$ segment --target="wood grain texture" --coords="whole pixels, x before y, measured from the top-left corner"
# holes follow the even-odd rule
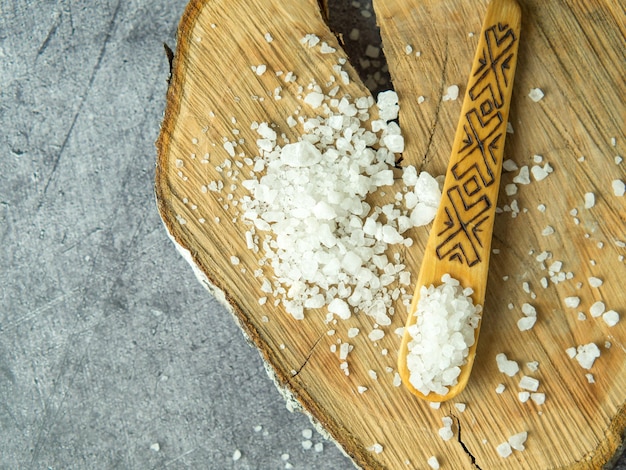
[[[340,49],[313,0],[289,2],[275,0],[191,1],[181,22],[166,112],[158,146],[156,190],[160,213],[173,240],[187,250],[214,290],[229,305],[239,323],[271,368],[278,383],[330,434],[358,465],[367,468],[424,468],[428,457],[435,454],[446,468],[597,468],[610,459],[622,441],[626,420],[626,320],[611,328],[588,314],[589,306],[596,300],[625,315],[623,249],[615,241],[624,241],[625,203],[609,190],[612,179],[626,179],[624,168],[613,161],[625,142],[623,123],[624,69],[624,12],[612,2],[522,2],[522,38],[510,119],[515,132],[507,136],[506,155],[520,165],[533,165],[533,155],[538,154],[555,169],[545,180],[521,186],[514,197],[500,196],[500,208],[517,200],[521,211],[514,219],[508,210],[496,217],[493,246],[501,251],[492,257],[481,336],[471,380],[463,393],[436,411],[392,383],[400,338],[392,332],[404,323],[407,314],[399,301],[385,338],[373,343],[366,336],[374,320],[361,314],[332,326],[324,323],[325,311],[309,311],[305,320],[296,321],[270,301],[259,306],[261,280],[250,273],[259,269],[257,255],[248,250],[235,201],[246,193],[240,184],[246,170],[237,166],[240,153],[253,157],[257,152],[251,121],[273,123],[292,140],[299,134],[285,120],[301,103],[297,86],[311,83],[326,84],[338,59],[336,54],[320,54],[301,45],[300,38],[312,32],[333,47]],[[487,2],[385,1],[375,4],[392,76],[401,101],[400,119],[406,138],[404,161],[439,175],[445,171],[462,102],[440,100],[448,84],[466,84],[477,39],[467,33],[479,31]],[[542,406],[517,400],[519,374],[512,379],[498,372],[494,356],[501,351],[520,362],[524,373],[539,378],[547,402]],[[595,341],[603,350],[592,369],[596,383],[588,383],[583,369],[564,354],[567,347]],[[539,280],[550,275],[534,258],[544,250],[553,253],[546,266],[558,259],[575,278],[542,288]],[[502,460],[494,448],[513,434],[526,430],[529,436],[525,451]],[[418,271],[429,231],[413,229],[414,247],[399,252],[407,264]],[[520,333],[516,325],[524,301],[537,307],[538,323],[531,331]],[[346,377],[330,347],[339,339],[355,346],[349,357],[350,375]],[[455,437],[445,443],[437,434],[443,416],[454,416]],[[349,66],[345,66],[352,79],[343,91],[357,97],[368,93]],[[537,104],[526,97],[530,88],[541,87],[547,95]],[[227,189],[223,193],[202,190],[210,181],[223,181]],[[582,298],[578,309],[567,309],[562,300],[571,294]],[[275,71],[294,71],[298,82],[287,85]],[[583,193],[595,192],[596,206],[587,210],[583,206]],[[224,137],[235,144],[236,156],[231,158],[222,146]],[[268,72],[260,76],[250,72],[250,65],[268,64]],[[593,275],[605,280],[600,288],[591,288],[586,279]],[[349,327],[359,327],[363,333],[353,339],[346,336]],[[407,43],[423,53],[418,57],[404,53]],[[276,86],[282,86],[282,99],[276,102],[271,96]],[[524,363],[538,360],[539,370],[531,373]],[[508,386],[502,396],[493,392],[499,382]],[[551,236],[540,235],[548,224],[556,230]],[[369,450],[375,442],[383,446],[381,454]],[[588,312],[586,321],[577,320],[578,310]],[[262,38],[267,31],[275,38],[270,44]],[[504,174],[502,184],[510,183],[514,174]],[[453,404],[467,403],[463,414]],[[361,384],[369,388],[363,395],[356,390]],[[378,380],[370,379],[369,370],[377,371]],[[578,224],[569,212],[576,207]],[[231,263],[231,256],[238,256],[240,264]],[[417,96],[427,97],[419,106]],[[545,213],[536,209],[543,202]]]

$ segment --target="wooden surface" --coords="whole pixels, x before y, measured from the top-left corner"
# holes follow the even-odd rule
[[[332,46],[339,47],[313,0],[288,3],[276,0],[191,1],[181,24],[165,119],[159,140],[156,189],[160,213],[173,239],[188,252],[218,297],[222,297],[273,371],[279,386],[292,394],[360,466],[368,468],[425,468],[427,458],[435,454],[445,468],[594,468],[611,459],[621,442],[626,420],[626,319],[610,329],[599,318],[577,319],[577,310],[586,311],[596,299],[625,316],[623,248],[615,244],[624,240],[625,202],[610,190],[612,179],[626,179],[624,165],[614,163],[624,144],[624,14],[613,2],[522,2],[522,38],[510,119],[515,132],[507,136],[506,155],[520,166],[533,164],[533,155],[539,155],[555,169],[545,180],[522,186],[514,197],[500,196],[500,208],[517,199],[521,212],[514,218],[506,211],[496,218],[493,245],[500,253],[492,255],[480,344],[471,380],[463,393],[437,410],[392,383],[399,340],[394,331],[407,317],[400,303],[384,338],[372,343],[364,333],[348,340],[346,330],[354,325],[367,333],[374,320],[361,314],[332,326],[324,324],[325,312],[309,311],[304,321],[296,321],[271,302],[259,306],[261,281],[250,274],[258,268],[255,256],[248,250],[236,207],[222,194],[200,189],[209,182],[220,180],[239,198],[245,194],[237,174],[215,169],[230,159],[222,146],[222,138],[243,140],[236,150],[252,157],[257,151],[251,121],[272,122],[291,139],[299,134],[284,121],[299,104],[297,85],[327,82],[338,56],[304,49],[299,39],[312,32]],[[464,90],[477,40],[486,2],[386,1],[375,4],[393,80],[400,97],[400,119],[407,144],[403,160],[438,175],[445,171],[462,100],[441,102],[447,86],[457,84]],[[512,379],[498,372],[494,356],[501,351],[519,362],[524,373],[541,380],[539,391],[546,394],[546,404],[522,403],[517,398],[519,374]],[[603,350],[592,369],[596,383],[589,384],[581,367],[565,355],[565,348],[593,341]],[[539,280],[548,274],[534,258],[545,250],[575,277],[544,289]],[[416,244],[401,255],[417,273],[428,234],[427,227],[410,232]],[[528,431],[526,450],[502,459],[495,447],[519,431]],[[536,327],[521,334],[516,325],[523,302],[533,303],[539,313]],[[348,359],[351,374],[346,377],[330,347],[340,339],[355,346]],[[453,416],[455,437],[445,443],[437,434],[443,416]],[[342,92],[362,97],[368,92],[347,65],[352,81]],[[273,70],[293,71],[299,80],[287,87]],[[541,87],[547,96],[536,104],[526,96],[531,88]],[[578,295],[582,301],[578,309],[565,308],[564,297]],[[596,206],[586,211],[583,206],[585,192],[596,193]],[[269,72],[259,76],[250,72],[250,65],[267,64]],[[593,275],[605,280],[601,288],[591,288],[586,279]],[[282,100],[276,101],[269,96],[277,85],[283,86]],[[421,52],[420,57],[405,55],[406,44]],[[539,370],[531,373],[525,363],[538,360]],[[508,387],[501,396],[493,391],[500,382]],[[549,224],[556,232],[546,237],[540,233]],[[369,449],[377,442],[384,448],[380,454]],[[515,173],[503,175],[502,184],[510,183]],[[467,409],[461,414],[454,403],[467,403]],[[536,295],[534,300],[522,285],[525,281]],[[262,38],[269,31],[274,38],[270,44]],[[377,371],[378,381],[370,378],[368,370]],[[242,262],[234,266],[229,257],[237,256]],[[201,162],[203,154],[210,153],[209,164]],[[576,207],[579,225],[569,212]],[[369,389],[361,395],[356,388],[362,385]],[[417,96],[427,98],[419,106]],[[545,213],[536,209],[543,202]]]

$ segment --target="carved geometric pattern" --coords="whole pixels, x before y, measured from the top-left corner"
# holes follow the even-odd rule
[[[512,75],[510,65],[515,53],[514,45],[517,39],[514,31],[506,24],[499,23],[486,29],[484,47],[479,53],[479,58],[471,74],[466,99],[470,100],[471,106],[464,116],[463,128],[464,136],[456,150],[459,159],[450,170],[455,182],[444,194],[441,203],[444,207],[446,218],[443,229],[437,235],[441,239],[435,251],[439,259],[445,259],[473,266],[481,261],[480,249],[485,241],[481,227],[494,213],[490,210],[495,203],[484,190],[496,182],[495,170],[499,163],[498,158],[502,159],[502,152],[495,151],[503,145],[506,131],[506,123],[501,113],[505,92],[512,84]]]

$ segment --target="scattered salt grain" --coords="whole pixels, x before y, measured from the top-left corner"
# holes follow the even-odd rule
[[[356,337],[359,333],[360,331],[358,328],[354,327],[352,328],[350,328],[347,333],[348,337],[348,338],[352,338]]]
[[[242,455],[241,451],[237,449],[233,452],[232,459],[234,461],[239,461]]]
[[[612,187],[614,195],[620,197],[624,196],[626,192],[626,184],[621,180],[617,179],[612,181]]]
[[[231,264],[234,265],[239,265],[240,263],[240,259],[236,256],[231,256],[230,259]]]
[[[594,207],[595,203],[595,197],[594,193],[590,192],[586,192],[584,196],[584,208],[587,209]]]
[[[442,96],[442,101],[453,101],[457,99],[459,95],[459,87],[456,85],[452,85],[447,88],[446,92],[447,93]]]
[[[507,196],[511,196],[516,194],[517,192],[517,185],[512,183],[505,185],[505,192]]]
[[[453,436],[454,435],[451,426],[452,428],[452,418],[446,416],[442,418],[443,426],[438,431],[439,436],[445,441],[446,441],[450,440]]]
[[[585,376],[587,379],[588,383],[592,384],[595,383],[595,378],[593,374],[589,373],[585,374]]]
[[[376,454],[380,454],[383,450],[383,446],[382,445],[378,443],[375,443],[367,449],[370,451],[372,451],[376,453]]]
[[[512,160],[510,159],[508,159],[503,161],[503,169],[508,172],[516,171],[518,168],[517,164]]]
[[[155,452],[161,451],[160,450],[160,446],[158,442],[157,442],[150,445],[150,449]]]
[[[527,376],[523,376],[520,381],[519,383],[519,387],[523,389],[528,390],[535,392],[538,390],[539,385],[539,381],[535,378]]]
[[[576,354],[575,358],[583,369],[591,369],[596,358],[600,357],[600,351],[595,343],[590,343],[583,345],[579,345],[576,350]]]
[[[313,444],[311,440],[307,439],[301,442],[302,447],[304,450],[308,450],[312,448]]]
[[[357,389],[359,394],[361,394],[365,393],[368,389],[367,387],[363,386],[358,386]]]
[[[530,392],[526,391],[523,391],[518,393],[518,400],[522,403],[526,403],[530,398]]]
[[[537,165],[533,165],[530,170],[533,176],[536,181],[540,181],[544,179],[548,176],[549,172],[544,168],[541,167]]]
[[[544,96],[544,94],[542,90],[538,88],[532,88],[530,91],[528,96],[530,97],[532,101],[537,102],[541,100]]]
[[[435,470],[439,469],[440,467],[440,465],[436,456],[432,456],[428,458],[427,463],[429,466],[431,468]]]
[[[500,383],[496,388],[495,391],[497,394],[501,394],[505,391],[505,387],[506,388],[504,384]]]
[[[524,444],[527,439],[527,435],[528,435],[526,431],[515,434],[509,437],[508,442],[512,449],[519,451],[524,451],[525,447]]]
[[[572,359],[576,357],[576,348],[574,347],[569,347],[571,348],[567,348],[566,351],[565,351],[569,358]]]
[[[466,410],[466,404],[464,403],[456,403],[455,406],[458,411],[462,413]]]
[[[513,178],[513,182],[519,184],[525,185],[530,184],[530,181],[529,170],[528,166],[523,166],[519,169],[519,173]]]
[[[385,334],[384,331],[375,328],[368,334],[368,338],[372,341],[377,341],[383,338]]]
[[[572,297],[566,297],[564,300],[565,306],[569,308],[577,308],[580,303],[580,298],[575,296],[570,296]]]
[[[606,324],[610,327],[614,326],[619,322],[620,318],[619,313],[614,310],[609,310],[602,315],[602,318]]]
[[[415,314],[417,318],[416,323],[408,328],[411,339],[408,346],[407,366],[410,372],[409,380],[412,386],[426,396],[431,392],[444,395],[448,392],[448,387],[456,384],[463,365],[475,340],[475,330],[480,320],[481,306],[472,304],[471,289],[463,289],[458,281],[446,274],[442,277],[440,286],[421,287]]]
[[[496,355],[496,361],[498,368],[500,372],[512,377],[519,372],[519,366],[517,362],[508,359],[504,353],[500,353]]]
[[[502,458],[506,458],[510,456],[512,453],[512,449],[509,443],[507,442],[503,442],[496,447],[496,449],[498,453]]]
[[[324,448],[323,443],[319,442],[321,443],[316,443],[314,446],[314,450],[317,452],[322,452]]]
[[[545,402],[545,394],[543,393],[531,393],[530,397],[533,402],[538,405],[543,405]]]
[[[603,283],[603,282],[600,278],[594,277],[589,277],[588,280],[590,286],[594,288],[600,287]]]
[[[531,329],[532,329],[536,322],[536,317],[523,317],[518,320],[517,325],[519,330],[522,331],[527,331]]]
[[[595,301],[590,307],[589,313],[595,318],[601,316],[605,311],[605,304],[601,301]]]

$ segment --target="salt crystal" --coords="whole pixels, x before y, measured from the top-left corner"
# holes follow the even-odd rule
[[[536,181],[540,181],[544,179],[548,176],[549,173],[543,168],[537,165],[533,165],[531,168],[531,172],[533,176]]]
[[[526,303],[524,303],[521,308],[522,312],[524,315],[533,317],[537,315],[537,313],[535,307],[530,304]]]
[[[519,370],[519,365],[514,361],[508,359],[504,353],[500,353],[496,355],[496,361],[499,371],[511,377],[515,375]]]
[[[506,458],[510,456],[512,453],[512,449],[509,443],[507,442],[503,442],[496,447],[496,449],[498,453],[502,458]]]
[[[501,383],[496,387],[495,392],[498,394],[502,394],[506,388],[504,384]]]
[[[455,406],[458,411],[462,413],[463,412],[464,412],[466,408],[466,404],[464,403],[456,403]]]
[[[383,330],[378,329],[374,329],[368,334],[368,338],[372,341],[377,341],[383,338],[385,334]]]
[[[324,447],[323,444],[324,443],[319,442],[321,443],[316,443],[314,446],[314,450],[317,452],[322,452]]]
[[[595,197],[594,193],[590,192],[586,192],[584,196],[584,205],[585,209],[589,209],[593,207],[595,204]]]
[[[531,393],[530,397],[533,402],[538,405],[543,405],[545,402],[545,394],[543,393]]]
[[[530,91],[528,96],[530,97],[532,101],[537,102],[541,100],[544,96],[544,94],[542,90],[538,88],[532,88]]]
[[[335,298],[329,303],[328,308],[329,312],[338,316],[342,319],[346,319],[350,318],[351,314],[350,308],[347,303],[343,299]]]
[[[503,169],[508,172],[516,171],[518,168],[517,164],[512,160],[508,159],[503,161]]]
[[[527,435],[528,435],[526,431],[515,434],[509,437],[508,442],[512,449],[519,451],[524,451],[525,447],[523,446],[527,439]]]
[[[605,311],[605,304],[601,301],[597,301],[591,305],[589,311],[593,318],[598,317],[604,313]]]
[[[526,403],[530,398],[530,392],[526,391],[523,391],[518,393],[518,400],[522,403]]]
[[[348,330],[347,334],[349,338],[353,338],[357,336],[358,335],[360,331],[358,328],[354,327],[353,327]]]
[[[517,193],[517,186],[518,185],[510,183],[512,184],[506,184],[505,187],[505,193],[509,196],[511,196]]]
[[[589,277],[588,280],[590,286],[595,288],[600,287],[603,283],[603,282],[600,278],[594,277]]]
[[[311,440],[308,439],[303,441],[302,440],[301,444],[304,450],[308,450],[312,448],[313,444]]]
[[[456,85],[452,85],[447,88],[446,94],[442,96],[442,101],[453,101],[457,99],[459,95],[459,87]]]
[[[513,178],[513,182],[519,184],[525,185],[530,184],[529,170],[528,166],[522,166],[519,171],[518,175]]]
[[[606,324],[610,327],[614,326],[619,322],[620,318],[619,314],[615,311],[613,310],[609,310],[602,315],[602,318]]]
[[[524,317],[520,319],[519,319],[517,323],[518,329],[521,331],[526,331],[532,329],[536,322],[536,317]]]
[[[569,308],[577,308],[580,303],[580,298],[575,296],[570,296],[572,297],[566,297],[564,300],[565,306]]]
[[[453,432],[450,427],[443,427],[438,430],[438,433],[442,440],[446,441],[450,440],[453,436]]]
[[[519,387],[523,389],[529,390],[535,392],[537,391],[539,384],[539,380],[536,379],[532,377],[527,376],[523,376],[520,381],[519,383]]]
[[[626,192],[626,184],[621,180],[617,179],[612,181],[612,188],[615,196],[622,197]]]
[[[594,374],[588,373],[584,375],[587,379],[588,383],[592,384],[595,383],[595,379],[593,375]]]
[[[381,444],[377,443],[374,444],[367,449],[376,453],[376,454],[380,454],[383,450],[383,446]]]
[[[242,455],[241,451],[237,449],[233,452],[232,459],[234,461],[239,461]]]
[[[569,347],[571,348],[567,348],[566,351],[565,351],[569,358],[572,359],[576,356],[577,352],[575,347]]]
[[[600,357],[600,351],[595,343],[589,343],[587,344],[578,346],[576,350],[576,359],[582,368],[586,369],[590,369],[593,365],[596,358]]]
[[[431,468],[435,470],[439,469],[440,467],[440,465],[436,457],[437,456],[432,456],[428,458],[427,463],[429,466]]]

